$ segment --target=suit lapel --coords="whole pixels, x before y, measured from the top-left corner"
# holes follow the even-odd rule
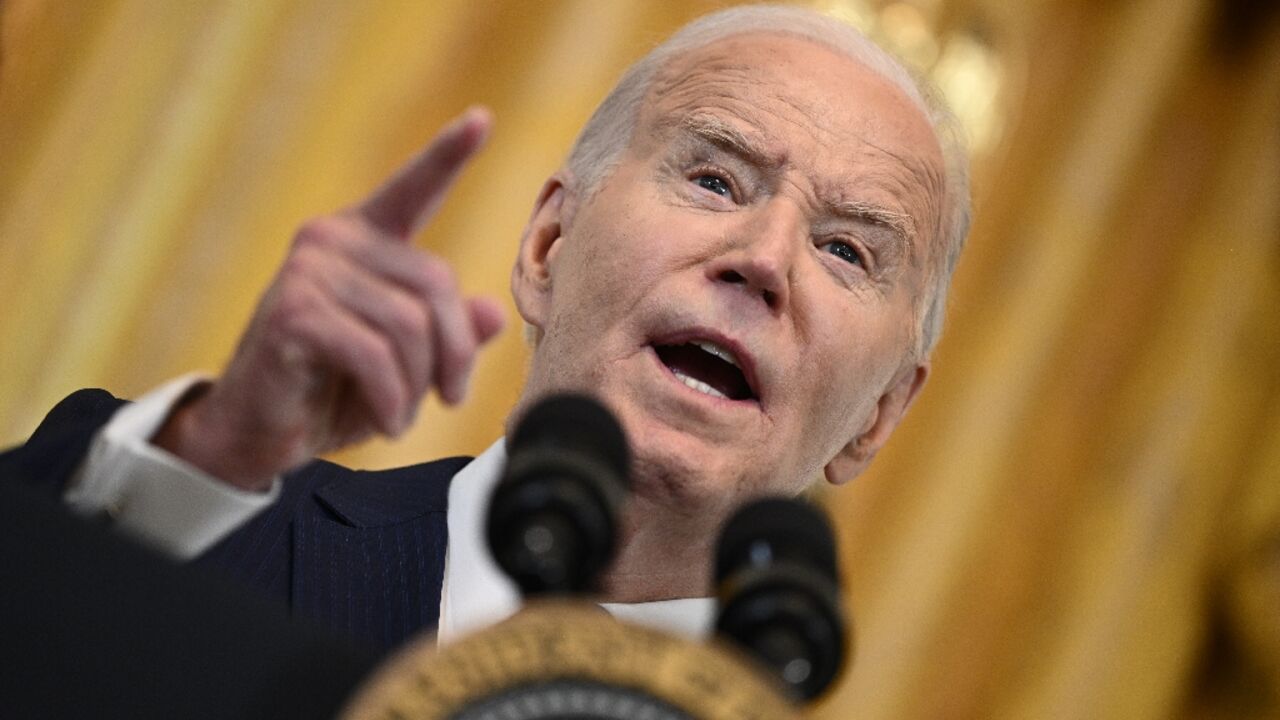
[[[449,480],[469,459],[451,459],[380,473],[343,473],[340,479],[314,491],[317,512],[299,515],[293,529],[292,599],[295,610],[382,650],[390,650],[415,632],[435,627],[439,617],[440,592],[447,541],[447,490]]]

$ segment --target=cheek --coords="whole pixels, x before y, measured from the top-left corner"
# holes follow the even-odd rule
[[[590,353],[608,344],[612,331],[634,314],[634,310],[649,293],[655,278],[660,276],[651,259],[652,253],[644,252],[645,242],[625,212],[619,214],[618,221],[605,225],[599,222],[582,223],[576,227],[574,235],[563,239],[564,244],[554,266],[548,334],[556,339],[561,355]]]
[[[844,313],[825,325],[811,326],[809,350],[803,354],[796,373],[787,390],[803,401],[791,405],[791,411],[797,414],[796,425],[800,434],[799,443],[805,444],[827,460],[863,430],[867,421],[873,414],[880,396],[892,378],[904,354],[904,341],[895,323],[886,322],[884,316],[842,307]]]
[[[802,409],[804,422],[811,426],[804,429],[804,437],[811,443],[822,447],[826,454],[831,455],[856,435],[875,403],[876,374],[863,357],[843,355],[828,363],[813,362],[809,365],[807,383],[810,402]]]
[[[629,208],[616,213],[607,225],[599,224],[571,240],[573,244],[565,247],[557,273],[561,276],[566,303],[595,312],[612,315],[614,310],[631,310],[638,300],[651,292],[654,285],[670,274],[665,254],[671,249],[669,239],[663,235],[663,225],[654,213],[641,214]]]

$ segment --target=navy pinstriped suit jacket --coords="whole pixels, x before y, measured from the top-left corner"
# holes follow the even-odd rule
[[[193,562],[231,576],[288,605],[294,614],[312,619],[378,652],[389,651],[413,634],[436,627],[447,542],[446,513],[449,481],[471,458],[455,457],[403,468],[376,472],[354,471],[325,461],[314,461],[288,474],[279,501]],[[0,479],[14,478],[57,497],[86,452],[92,437],[124,402],[101,390],[81,390],[67,397],[50,412],[25,445],[0,455]]]

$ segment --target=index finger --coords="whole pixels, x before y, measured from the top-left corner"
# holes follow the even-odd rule
[[[492,117],[486,108],[474,107],[467,110],[441,131],[428,146],[393,175],[356,208],[360,215],[377,229],[387,234],[406,239],[416,234],[435,212],[465,163],[482,145],[492,125]]]

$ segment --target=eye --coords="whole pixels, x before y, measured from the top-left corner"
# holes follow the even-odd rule
[[[732,198],[732,189],[729,184],[723,177],[713,174],[704,173],[693,178],[693,181],[701,187],[715,194],[728,198]]]
[[[854,247],[843,241],[832,241],[820,245],[819,249],[829,253],[851,264],[862,266],[865,264],[861,256]]]

